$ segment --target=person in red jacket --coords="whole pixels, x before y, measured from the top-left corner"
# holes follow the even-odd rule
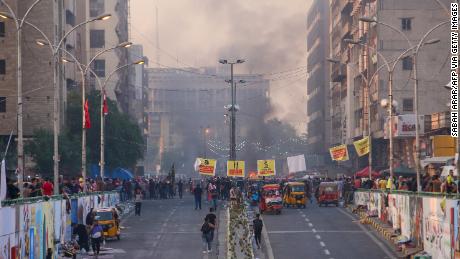
[[[53,195],[53,191],[54,187],[52,183],[50,182],[49,178],[46,178],[45,181],[42,186],[42,191],[43,195],[48,196],[49,196]]]

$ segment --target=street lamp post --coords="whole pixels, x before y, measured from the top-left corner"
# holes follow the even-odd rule
[[[382,54],[377,51],[377,53],[384,61],[387,67],[388,71],[388,102],[382,103],[382,105],[387,107],[390,120],[389,125],[389,135],[388,140],[389,138],[390,152],[389,162],[390,172],[390,177],[392,181],[394,176],[393,167],[394,156],[393,153],[393,109],[394,105],[393,96],[393,73],[399,60],[401,60],[408,53],[416,48],[416,46],[412,46],[401,53],[394,61],[391,67],[388,65],[390,64]],[[423,45],[427,45],[439,43],[439,39],[432,39],[423,43]],[[357,44],[363,46],[365,45],[359,41],[347,40],[347,39],[343,41],[350,44]],[[373,49],[375,52],[376,50],[374,47]]]
[[[421,156],[420,147],[420,137],[419,122],[418,87],[418,80],[417,65],[418,53],[421,48],[422,44],[427,44],[425,40],[432,32],[443,25],[448,24],[450,20],[439,23],[428,31],[421,39],[417,45],[413,57],[414,81],[414,101],[416,121],[416,163],[417,191],[420,192],[422,191],[421,187],[421,181],[420,154]],[[439,42],[439,40],[431,41],[430,44],[433,44]],[[458,163],[457,164],[457,171],[460,165],[459,163]],[[457,142],[457,150],[458,152],[459,146]]]
[[[32,27],[39,32],[44,38],[44,40],[40,39],[36,41],[37,45],[42,46],[48,45],[51,49],[53,60],[53,74],[54,96],[53,122],[54,152],[53,158],[54,184],[54,194],[59,194],[59,146],[58,141],[59,133],[59,120],[60,116],[59,105],[60,98],[59,91],[59,87],[57,84],[57,76],[59,73],[57,63],[60,62],[58,55],[60,51],[62,51],[61,47],[67,37],[74,31],[78,28],[86,24],[96,21],[108,20],[111,16],[111,14],[104,14],[95,18],[87,20],[78,24],[67,31],[57,44],[51,44],[51,42],[44,32],[42,31],[36,26],[30,23],[26,23]],[[84,191],[86,191],[86,184],[84,184]],[[83,82],[84,80],[84,72],[83,75]]]
[[[229,156],[231,160],[235,161],[236,159],[236,135],[235,131],[236,127],[236,109],[235,105],[236,93],[236,88],[234,84],[234,80],[233,65],[236,64],[240,64],[245,62],[246,61],[242,59],[238,59],[235,61],[230,61],[225,59],[221,59],[218,63],[225,64],[229,64],[230,66],[231,77],[230,81],[231,87],[231,117],[230,128],[231,126],[230,135],[230,152]]]
[[[48,45],[51,51],[53,60],[52,64],[53,66],[53,79],[54,93],[53,112],[54,152],[53,156],[54,186],[54,194],[59,194],[59,154],[58,150],[59,144],[58,145],[59,117],[59,101],[60,97],[59,92],[59,87],[57,84],[57,76],[59,72],[57,64],[59,51],[62,51],[61,46],[67,37],[78,28],[90,22],[109,19],[112,16],[109,14],[105,14],[83,22],[73,27],[67,32],[64,35],[57,44],[52,44],[50,40],[44,32],[35,25],[23,19],[19,19],[4,13],[0,13],[0,18],[9,19],[14,19],[17,24],[21,24],[21,28],[25,24],[31,27],[41,34],[44,40],[37,40],[36,43],[40,46]],[[18,121],[18,142],[20,142],[19,138],[22,138],[22,104],[18,108],[18,118],[21,118],[20,122]],[[18,184],[22,187],[23,170],[21,170]],[[19,87],[18,90],[18,96],[22,94],[22,79],[21,80],[21,90],[19,95]],[[18,143],[18,150],[20,146],[23,148],[23,143],[21,144]],[[20,44],[18,44],[18,52],[20,52]],[[18,151],[18,161],[21,156]],[[21,70],[21,79],[22,77],[22,67]],[[23,56],[19,54],[17,56]],[[22,60],[22,57],[19,59]]]
[[[408,38],[407,35],[397,28],[393,26],[383,22],[378,21],[374,18],[365,17],[361,17],[360,20],[364,22],[380,24],[389,28],[397,32],[404,37],[408,44],[411,50],[415,48],[413,59],[414,79],[414,100],[416,123],[415,133],[416,137],[416,154],[415,159],[417,190],[419,193],[421,190],[421,185],[420,150],[420,139],[419,122],[418,99],[418,90],[417,67],[417,56],[420,49],[422,45],[434,44],[440,41],[437,39],[435,39],[425,42],[424,42],[428,35],[429,35],[435,30],[443,25],[447,24],[450,22],[449,20],[441,22],[429,30],[421,39],[415,47]],[[438,0],[435,1],[442,6],[444,10],[447,10],[445,6]],[[459,150],[460,145],[457,144],[457,150]],[[459,166],[457,162],[457,167],[459,170],[460,164]]]
[[[101,118],[100,139],[100,168],[101,178],[104,179],[105,154],[105,141],[104,136],[105,118],[104,109],[103,109],[105,98],[105,90],[106,86],[110,79],[115,73],[132,65],[140,65],[145,63],[145,61],[144,60],[140,60],[135,62],[123,65],[119,67],[112,71],[109,75],[104,81],[101,87],[101,101],[100,114]]]
[[[0,18],[5,19],[12,19],[16,27],[17,33],[17,100],[17,138],[18,136],[17,150],[18,187],[22,196],[23,189],[24,167],[24,152],[23,129],[23,118],[22,85],[22,30],[25,20],[34,7],[42,0],[35,0],[31,5],[26,11],[22,19],[19,19],[13,10],[7,2],[3,0],[0,0],[0,4],[1,3],[6,6],[9,12],[9,15],[5,13],[0,13]]]

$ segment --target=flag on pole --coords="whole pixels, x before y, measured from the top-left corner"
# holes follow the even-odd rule
[[[7,191],[6,174],[5,160],[3,159],[1,163],[0,178],[0,208],[1,206],[1,201],[5,200],[6,198]]]
[[[85,102],[84,108],[84,112],[85,116],[84,117],[84,121],[83,125],[85,129],[87,129],[91,128],[91,125],[89,111],[89,104],[87,99]]]
[[[362,139],[354,142],[354,145],[357,153],[359,157],[363,156],[369,153],[370,146],[369,143],[369,137],[366,137]]]
[[[347,147],[345,144],[343,144],[329,149],[332,160],[337,161],[345,161],[349,160],[348,152]]]
[[[106,98],[106,94],[104,90],[103,97],[103,115],[106,116],[108,115],[108,107]]]

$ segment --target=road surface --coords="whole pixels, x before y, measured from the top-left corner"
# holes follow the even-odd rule
[[[269,241],[273,252],[274,258],[279,259],[299,258],[306,259],[310,258],[313,259],[353,259],[394,258],[395,255],[387,245],[387,243],[379,238],[376,234],[371,232],[365,227],[344,208],[328,207],[319,207],[315,204],[309,204],[306,209],[284,208],[281,215],[264,215],[263,218],[268,234]]]

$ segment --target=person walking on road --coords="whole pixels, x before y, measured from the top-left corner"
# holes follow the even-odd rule
[[[101,225],[100,226],[97,220],[94,223],[94,224],[91,229],[91,243],[93,252],[96,257],[99,255],[100,251],[100,246],[102,239],[102,237],[103,229]]]
[[[261,239],[261,235],[263,227],[263,222],[260,218],[260,214],[257,213],[256,215],[256,219],[253,220],[253,227],[255,240],[257,245],[258,249],[260,249]]]
[[[197,184],[195,189],[194,190],[195,206],[195,210],[197,210],[199,208],[201,211],[201,207],[202,191],[203,193],[201,186],[198,184]]]
[[[80,250],[83,249],[84,249],[86,254],[87,253],[89,252],[89,240],[88,233],[87,229],[85,225],[81,224],[72,223],[72,225],[71,225],[73,229],[72,233],[74,236],[78,236],[78,243]]]
[[[207,220],[208,217],[206,217],[204,222],[201,228],[203,245],[203,253],[209,253],[211,252],[212,232],[215,227],[215,225],[210,222],[208,218]]]
[[[135,215],[140,216],[141,210],[141,204],[142,198],[142,194],[140,189],[138,189],[136,190],[135,199]]]
[[[179,198],[182,199],[183,195],[183,184],[182,180],[178,180],[180,181],[177,183]]]
[[[216,223],[217,217],[214,213],[215,209],[211,207],[209,210],[209,212],[206,216],[205,218],[205,222],[209,222],[211,227],[211,230],[208,239],[209,247],[211,247],[214,236],[214,233],[217,225]],[[208,248],[208,253],[210,253],[212,249]]]

